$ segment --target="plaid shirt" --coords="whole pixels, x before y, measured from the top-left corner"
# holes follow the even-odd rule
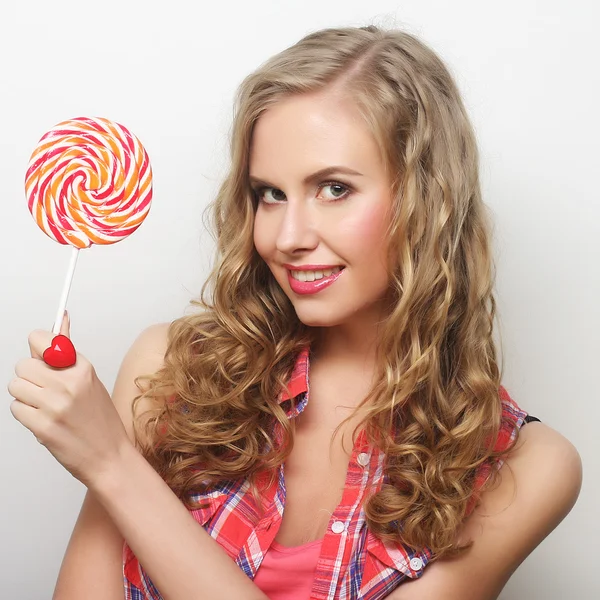
[[[332,515],[324,537],[309,600],[380,600],[388,595],[406,579],[420,578],[432,556],[431,550],[416,551],[403,544],[384,543],[367,530],[363,506],[366,494],[379,490],[388,479],[384,471],[384,454],[368,444],[363,430],[357,438],[349,463],[342,500]],[[191,511],[192,516],[225,550],[249,578],[253,579],[281,524],[285,502],[284,468],[281,464],[276,481],[262,497],[264,513],[259,516],[247,480],[223,482],[207,493],[194,495],[194,499],[209,503],[208,507]],[[163,600],[161,595],[125,542],[123,550],[123,570],[126,600]],[[289,394],[282,392],[278,400],[285,408],[289,419],[297,416],[305,407],[309,398],[309,351],[307,347],[299,355],[289,383]],[[501,386],[500,393],[504,415],[512,422],[501,430],[495,449],[505,448],[527,416]],[[487,464],[478,470],[475,488],[480,487],[489,474],[491,466]],[[466,512],[473,510],[477,498],[475,494]],[[281,440],[281,429],[276,429],[276,439]]]

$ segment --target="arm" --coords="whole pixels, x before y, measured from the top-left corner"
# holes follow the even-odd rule
[[[83,598],[90,600],[122,600],[124,596],[124,589],[122,573],[122,551],[124,540],[107,513],[93,495],[88,491],[85,497],[80,513],[69,542],[61,567],[52,600],[72,600]]]
[[[115,600],[124,598],[124,589],[122,571],[122,553],[124,541],[123,537],[111,518],[94,494],[88,490],[66,551],[59,574],[54,593],[53,600],[67,600],[85,597],[89,600]],[[112,396],[113,402],[122,420],[129,438],[133,443],[133,425],[131,415],[131,405],[134,398],[139,392],[134,383],[135,376],[156,371],[161,367],[166,345],[167,324],[149,327],[137,338],[126,355],[117,376]],[[101,586],[91,585],[91,582],[102,582]]]
[[[88,484],[89,489],[65,556],[53,600],[73,600],[85,597],[89,600],[116,600],[123,597],[122,562],[122,549],[124,538],[166,600],[240,597],[261,600],[266,598],[217,543],[195,521],[184,506],[131,443],[124,446],[119,460],[100,476]],[[133,399],[139,392],[133,382],[136,376],[156,371],[161,366],[166,346],[167,325],[159,325],[144,330],[127,354],[118,375],[113,394],[113,400],[129,438],[133,440],[131,406]]]
[[[242,571],[220,546],[193,518],[188,511],[160,477],[134,448],[130,447],[117,465],[94,484],[94,492],[163,596],[165,600],[198,599],[221,599],[242,598],[250,600],[266,600],[266,596],[258,588]]]
[[[499,486],[482,494],[480,505],[467,520],[459,538],[462,543],[472,539],[474,543],[464,554],[456,558],[439,560],[428,567],[421,578],[403,583],[386,598],[390,600],[495,600],[512,574],[521,563],[563,519],[575,504],[581,486],[582,472],[581,460],[575,448],[561,435],[542,423],[534,422],[523,428],[518,446],[507,459],[501,470],[502,478]]]

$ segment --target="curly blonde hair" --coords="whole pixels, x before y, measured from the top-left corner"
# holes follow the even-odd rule
[[[293,425],[277,400],[291,373],[298,353],[317,339],[315,330],[304,325],[253,245],[253,225],[257,202],[249,183],[249,154],[253,128],[263,112],[282,99],[335,86],[354,102],[376,139],[392,178],[395,201],[389,229],[391,303],[378,340],[376,382],[360,406],[366,415],[357,428],[363,426],[369,441],[384,451],[389,482],[364,502],[368,528],[383,540],[404,543],[416,549],[430,548],[436,558],[456,554],[471,544],[457,545],[457,533],[467,514],[478,469],[500,460],[514,446],[497,453],[493,447],[502,425],[500,373],[493,336],[495,313],[489,219],[481,197],[475,136],[456,85],[446,66],[431,49],[407,32],[370,27],[334,28],[314,32],[269,60],[243,81],[237,94],[231,140],[231,168],[211,206],[217,249],[215,265],[194,305],[203,309],[170,323],[164,366],[155,374],[136,380],[142,393],[134,403],[134,412],[142,396],[157,400],[144,419],[134,419],[137,443],[145,457],[189,509],[198,508],[191,495],[204,492],[220,481],[247,479],[256,498],[259,472],[273,472],[288,458],[293,442]],[[284,439],[278,446],[273,435],[275,423],[280,423]],[[498,469],[492,469],[486,485],[493,485]]]

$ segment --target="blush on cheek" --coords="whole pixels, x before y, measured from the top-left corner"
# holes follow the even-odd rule
[[[370,206],[365,207],[365,209],[354,215],[344,223],[345,234],[355,243],[357,250],[360,246],[361,251],[365,254],[379,253],[384,242],[384,237],[387,225],[385,208],[378,203],[374,203]]]

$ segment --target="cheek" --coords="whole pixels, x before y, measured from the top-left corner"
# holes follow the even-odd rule
[[[343,228],[343,232],[346,238],[352,242],[353,253],[372,258],[381,255],[384,249],[385,241],[385,235],[387,223],[385,210],[381,205],[374,204],[355,214],[344,221]]]
[[[264,224],[263,219],[262,220],[257,213],[255,216],[253,231],[253,239],[254,245],[259,255],[264,259],[266,254],[268,250],[268,241],[266,237],[267,231]]]

